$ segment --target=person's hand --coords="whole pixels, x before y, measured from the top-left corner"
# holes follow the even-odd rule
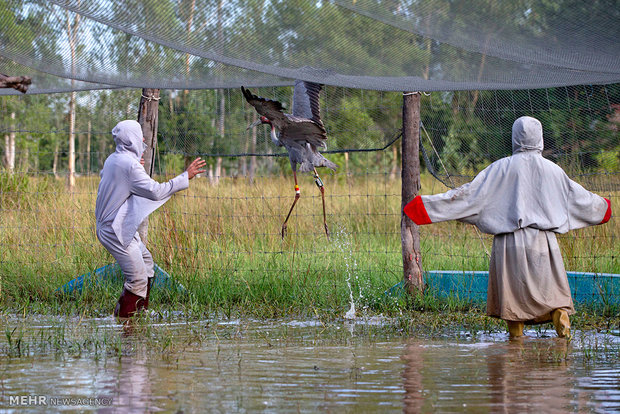
[[[206,161],[205,161],[200,158],[196,158],[187,168],[186,170],[188,174],[188,179],[190,179],[194,178],[197,174],[203,173],[207,170],[201,169],[206,165]]]
[[[143,167],[145,165],[145,161],[143,157],[140,159],[140,163]]]

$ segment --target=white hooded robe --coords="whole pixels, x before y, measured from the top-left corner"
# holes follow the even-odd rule
[[[186,189],[189,185],[188,174],[185,172],[165,183],[159,183],[151,178],[140,163],[144,148],[142,130],[138,121],[126,120],[118,123],[112,131],[113,137],[116,144],[116,151],[107,158],[100,174],[101,180],[98,189],[95,212],[98,239],[117,261],[125,277],[125,288],[137,295],[146,297],[147,281],[154,273],[152,256],[140,239],[137,230],[141,222],[151,213],[166,202],[174,192]]]
[[[483,232],[495,235],[491,255],[487,299],[487,314],[505,320],[538,323],[551,320],[550,312],[561,307],[572,314],[574,310],[568,280],[555,234],[607,222],[611,216],[610,201],[584,189],[581,185],[571,180],[559,166],[542,157],[543,143],[542,125],[536,118],[522,117],[515,121],[512,130],[512,156],[498,160],[479,173],[471,182],[442,194],[426,196],[418,196],[405,207],[404,212],[418,225],[427,224],[449,220],[457,220],[475,225]]]

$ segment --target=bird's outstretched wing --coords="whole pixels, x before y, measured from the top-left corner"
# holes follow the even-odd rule
[[[326,131],[322,123],[318,123],[311,119],[302,118],[291,115],[288,115],[288,122],[285,129],[281,130],[280,137],[282,141],[294,141],[300,143],[307,142],[318,148],[326,148],[326,142],[327,138]]]
[[[320,113],[319,95],[322,88],[321,84],[299,80],[295,80],[295,84],[293,98],[293,109],[292,114],[298,117],[310,119],[317,123],[322,124]]]
[[[286,116],[283,112],[284,108],[282,104],[278,101],[265,98],[255,95],[242,86],[241,90],[247,102],[255,108],[258,114],[266,117],[277,127],[281,128],[286,122]]]

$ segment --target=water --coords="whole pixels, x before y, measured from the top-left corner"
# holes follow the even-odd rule
[[[598,412],[603,413],[620,412],[620,374],[619,359],[620,339],[617,335],[577,332],[571,344],[549,333],[541,338],[535,330],[526,332],[532,336],[521,341],[509,341],[506,335],[477,333],[473,339],[455,339],[466,335],[445,335],[439,338],[408,338],[395,335],[393,327],[385,328],[386,320],[376,319],[326,324],[318,320],[238,321],[198,321],[190,323],[152,323],[133,332],[122,331],[110,318],[88,321],[24,320],[22,357],[8,356],[8,342],[6,337],[0,341],[0,412],[36,412],[64,410],[115,412],[320,412],[443,412]],[[11,397],[46,397],[46,406],[17,406]],[[50,400],[63,397],[75,399],[66,405],[50,407]],[[6,326],[17,326],[20,321],[12,320]],[[11,344],[15,350],[15,335]]]
[[[343,317],[348,320],[352,320],[356,318],[357,314],[353,292],[352,283],[352,277],[354,278],[358,287],[359,295],[359,301],[363,300],[362,288],[358,279],[357,262],[353,256],[353,250],[352,241],[350,236],[343,227],[339,227],[334,238],[333,243],[339,250],[342,254],[342,261],[345,265],[346,281],[349,292],[350,307]]]

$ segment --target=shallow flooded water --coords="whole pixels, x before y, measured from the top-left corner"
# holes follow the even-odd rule
[[[460,333],[432,338],[409,338],[398,335],[393,327],[385,328],[385,321],[377,320],[324,324],[318,321],[200,321],[188,323],[150,323],[130,331],[124,330],[108,318],[88,321],[7,320],[7,333],[0,341],[0,409],[5,412],[52,411],[65,410],[115,412],[397,412],[417,413],[422,412],[620,412],[620,339],[617,332],[603,334],[576,332],[574,341],[559,339],[550,331],[528,331],[529,337],[519,341],[508,341],[506,334]]]

